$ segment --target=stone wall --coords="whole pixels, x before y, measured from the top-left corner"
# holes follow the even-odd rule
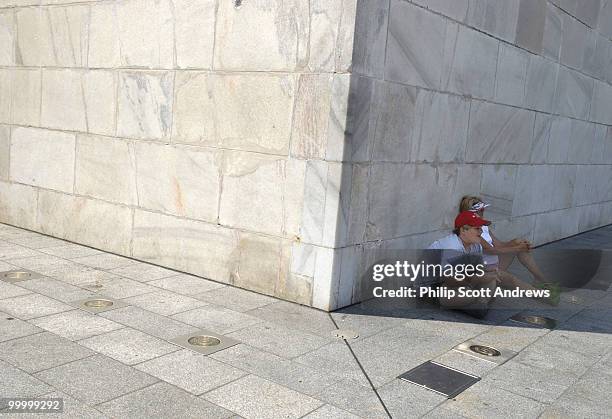
[[[491,203],[496,232],[501,236],[526,236],[539,244],[612,222],[612,0],[89,0],[0,0],[0,221],[327,310],[345,306],[362,299],[360,275],[378,250],[423,247],[450,229],[459,198],[465,194],[483,194]]]
[[[389,250],[422,248],[451,230],[461,196],[481,195],[493,205],[486,215],[494,220],[494,229],[501,238],[525,237],[540,245],[612,222],[612,0],[383,0],[360,3],[357,13],[351,89],[360,100],[353,106],[358,117],[353,126],[353,150],[344,155],[352,167],[349,230],[344,249],[338,251],[339,271],[337,301],[341,306],[364,298],[359,275],[373,260]]]
[[[356,5],[354,0],[88,0],[0,0],[0,221],[308,305],[328,309],[333,248],[342,165],[337,156],[344,140]],[[320,260],[315,271],[314,258]]]

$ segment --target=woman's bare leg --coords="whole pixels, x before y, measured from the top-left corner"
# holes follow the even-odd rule
[[[542,283],[547,282],[544,273],[540,270],[530,252],[521,252],[517,256],[522,265],[526,267],[532,274],[534,276],[535,280]]]
[[[499,262],[498,266],[500,271],[507,271],[507,270],[515,259],[516,255],[515,253],[508,253],[504,254],[501,254],[497,257],[499,257]]]
[[[530,284],[521,280],[515,276],[508,272],[504,271],[499,271],[500,284],[503,288],[512,289],[533,290],[537,289]]]

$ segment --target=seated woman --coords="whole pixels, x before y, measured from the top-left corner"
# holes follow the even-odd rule
[[[530,252],[532,245],[528,240],[520,239],[516,238],[506,242],[500,240],[495,237],[488,226],[483,226],[480,245],[482,245],[484,254],[483,258],[488,271],[497,271],[503,276],[515,279],[511,280],[517,284],[525,284],[507,271],[514,260],[518,259],[521,264],[527,268],[534,278],[534,284],[536,288],[545,288],[551,290],[551,296],[548,302],[556,305],[559,301],[559,287],[554,284],[549,283],[543,273],[538,267]],[[480,217],[484,217],[484,211],[490,205],[483,202],[482,198],[475,196],[464,196],[460,203],[460,212],[467,211],[473,212]]]

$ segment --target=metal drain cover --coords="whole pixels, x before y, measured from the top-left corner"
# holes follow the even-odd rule
[[[522,314],[516,314],[510,318],[510,320],[516,322],[530,325],[548,329],[554,329],[557,323],[555,319],[550,318],[536,315]]]
[[[93,313],[99,313],[123,307],[127,305],[126,303],[109,298],[100,296],[97,296],[73,302],[71,304],[86,311]]]
[[[516,356],[516,352],[501,348],[492,347],[481,343],[471,341],[467,341],[453,348],[453,350],[500,365],[504,363],[515,356]]]
[[[10,271],[0,272],[0,280],[9,283],[14,283],[40,278],[43,276],[32,271],[24,270],[12,270]]]
[[[480,378],[476,376],[442,365],[432,361],[428,361],[397,377],[400,379],[420,386],[449,398],[453,398],[480,380]]]
[[[171,342],[190,350],[207,355],[226,349],[240,343],[240,342],[234,339],[221,335],[217,333],[205,330],[201,330],[196,332],[170,339]]]
[[[337,329],[332,332],[332,336],[339,339],[346,340],[355,339],[359,337],[359,334],[355,331],[347,329]]]

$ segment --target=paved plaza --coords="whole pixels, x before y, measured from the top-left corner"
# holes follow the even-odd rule
[[[481,321],[460,313],[371,300],[331,314],[27,231],[0,224],[0,271],[27,269],[40,277],[13,283],[0,281],[0,397],[62,397],[65,401],[64,413],[53,417],[297,418],[528,417],[606,417],[612,409],[612,290],[581,290],[564,294],[559,308],[532,303],[524,308],[499,306]],[[453,400],[396,377],[430,359],[482,378]],[[173,339],[204,329],[240,343],[208,355],[180,347]],[[517,353],[502,365],[451,349],[468,340]],[[583,246],[612,248],[612,227],[607,227],[550,245],[550,249]],[[521,311],[553,317],[559,322],[554,330],[524,326],[507,320]],[[93,313],[79,308],[76,302],[102,296],[118,301],[117,308]],[[342,341],[334,336],[335,329],[353,330],[359,337]]]

